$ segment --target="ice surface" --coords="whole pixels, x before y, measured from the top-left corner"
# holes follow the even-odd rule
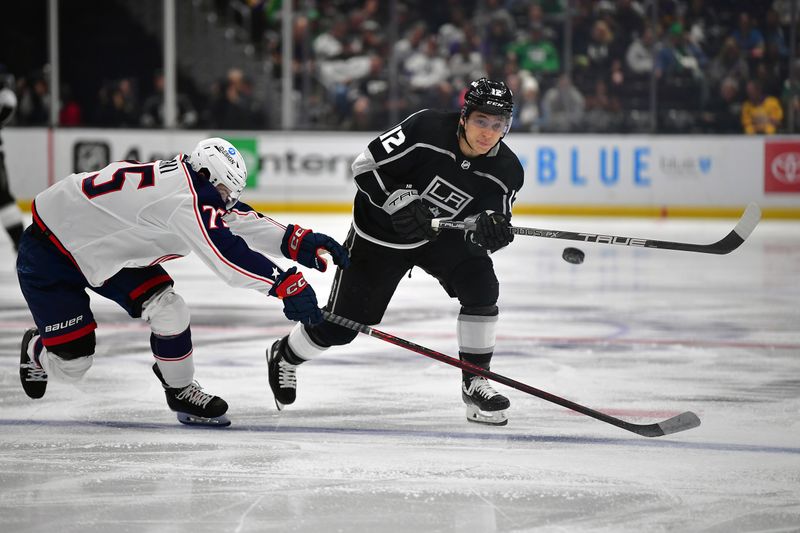
[[[0,409],[0,529],[4,532],[69,532],[444,531],[486,532],[501,531],[800,531],[800,223],[763,221],[739,250],[725,256],[591,244],[579,246],[587,255],[582,266],[563,262],[560,251],[576,243],[520,236],[494,259],[501,283],[500,320],[493,371],[636,424],[653,423],[691,409],[703,419],[700,428],[650,440],[498,384],[513,402],[507,427],[485,427],[465,422],[457,369],[366,336],[299,368],[298,402],[277,413],[266,382],[265,348],[290,329],[277,301],[224,285],[193,256],[165,264],[192,310],[197,378],[206,389],[228,400],[233,425],[226,429],[189,428],[178,424],[150,370],[149,328],[99,297],[92,300],[99,327],[96,362],[79,387],[51,383],[43,400],[27,399],[18,382],[19,342],[31,319],[16,283],[10,244],[0,236]],[[455,322],[459,306],[418,268],[401,285],[380,329],[447,354],[456,355]],[[701,243],[713,242],[730,232],[736,220],[566,219],[518,216],[518,225]],[[286,214],[274,217],[344,238],[349,217]],[[332,273],[307,275],[321,299],[327,295]]]

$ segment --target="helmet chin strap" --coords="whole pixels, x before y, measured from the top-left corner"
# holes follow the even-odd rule
[[[467,145],[471,148],[473,148],[467,139],[466,134],[466,119],[463,114],[462,115],[459,121],[459,125],[457,129],[457,136],[459,139],[463,138]]]
[[[475,150],[469,142],[466,135],[466,119],[463,113],[459,121],[459,125],[457,131],[457,139],[458,137],[460,142],[461,138],[471,150]]]

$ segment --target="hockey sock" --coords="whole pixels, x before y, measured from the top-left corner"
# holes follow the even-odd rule
[[[461,352],[458,353],[461,360],[475,365],[488,370],[490,367],[490,363],[493,353],[483,354],[472,354]],[[462,370],[462,377],[463,381],[467,382],[476,375],[465,370]]]

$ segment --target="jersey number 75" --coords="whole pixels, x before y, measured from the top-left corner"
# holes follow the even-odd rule
[[[121,190],[126,179],[130,176],[139,177],[139,183],[137,189],[148,187],[155,185],[154,171],[153,164],[141,165],[124,167],[120,168],[114,172],[109,180],[97,184],[96,180],[101,173],[94,174],[82,180],[82,192],[90,199],[106,194]]]

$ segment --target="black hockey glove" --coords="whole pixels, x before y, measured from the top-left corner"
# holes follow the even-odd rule
[[[393,229],[403,238],[411,241],[434,240],[439,232],[431,227],[432,216],[429,210],[422,202],[416,190],[408,189],[400,189],[393,192],[384,203],[383,208],[390,216]]]
[[[466,221],[475,223],[475,229],[473,235],[474,242],[483,248],[494,252],[506,246],[514,239],[514,235],[511,230],[511,226],[504,214],[488,211],[486,211],[472,217],[467,218]]]
[[[427,239],[432,240],[438,236],[438,232],[432,228],[431,223],[432,217],[428,208],[423,204],[421,200],[416,199],[390,216],[394,230],[400,235],[406,239],[416,241]]]
[[[393,229],[403,238],[411,241],[430,240],[437,238],[438,232],[431,227],[432,216],[429,210],[422,202],[416,190],[410,189],[399,189],[391,193],[382,207],[390,216]]]
[[[308,325],[316,324],[322,321],[322,314],[319,308],[315,292],[303,277],[302,273],[298,273],[296,267],[292,267],[279,275],[269,294],[282,300],[284,307],[283,312],[289,320],[298,321]]]
[[[327,235],[309,230],[296,225],[288,225],[281,244],[281,250],[285,257],[293,260],[306,267],[325,272],[327,268],[327,260],[322,257],[322,252],[328,252],[336,265],[342,268],[347,268],[350,263],[348,251],[332,238]]]

